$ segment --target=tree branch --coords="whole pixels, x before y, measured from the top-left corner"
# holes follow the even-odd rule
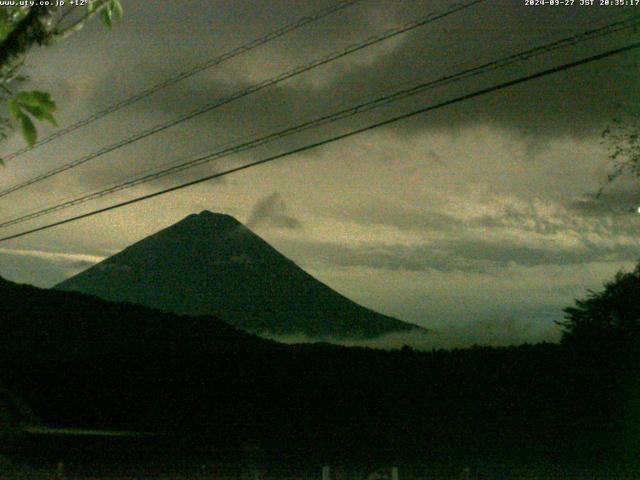
[[[83,27],[85,23],[93,17],[103,8],[108,4],[108,0],[100,0],[96,3],[98,4],[93,10],[86,13],[80,18],[71,25],[67,27],[62,30],[57,30],[52,34],[57,38],[65,38],[79,30]]]
[[[50,9],[53,7],[43,6],[33,6],[25,17],[20,21],[16,27],[5,39],[0,45],[0,69],[5,68],[13,60],[20,55],[24,53],[34,44],[43,44],[50,38],[51,34],[46,25],[46,20],[50,15]]]

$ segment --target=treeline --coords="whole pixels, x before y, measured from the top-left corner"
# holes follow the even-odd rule
[[[635,461],[640,441],[638,350],[633,344],[575,345],[539,344],[505,348],[477,347],[463,350],[420,352],[408,349],[389,351],[321,345],[286,346],[247,335],[211,317],[194,318],[167,314],[133,305],[109,303],[82,294],[43,290],[1,281],[0,330],[2,341],[0,383],[26,401],[40,418],[53,425],[136,430],[163,434],[144,441],[147,448],[159,447],[216,456],[246,456],[247,444],[253,447],[258,462],[368,463],[410,463],[546,462],[550,464],[612,464]]]

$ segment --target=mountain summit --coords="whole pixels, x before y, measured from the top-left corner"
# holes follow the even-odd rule
[[[57,285],[57,289],[78,291],[110,300],[130,302],[181,314],[196,315],[210,314],[244,330],[266,335],[305,335],[309,337],[372,338],[386,333],[415,330],[421,328],[360,306],[311,276],[231,216],[204,211],[186,217],[181,221],[144,239],[73,277]]]

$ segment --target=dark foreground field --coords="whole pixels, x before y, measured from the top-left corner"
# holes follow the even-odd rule
[[[323,468],[319,465],[305,468],[295,465],[276,465],[256,470],[241,464],[223,464],[202,462],[172,463],[167,462],[113,465],[103,464],[98,465],[69,463],[59,466],[55,464],[32,464],[0,460],[2,467],[0,479],[29,479],[58,480],[62,478],[69,480],[139,480],[144,479],[209,480],[323,480]],[[399,480],[474,480],[478,479],[497,480],[509,479],[516,480],[610,479],[623,480],[637,480],[640,476],[633,467],[601,468],[586,468],[578,466],[571,468],[533,463],[526,465],[486,465],[458,466],[434,464],[430,465],[403,465],[397,468]],[[392,480],[391,466],[350,466],[338,465],[330,467],[330,480]]]
[[[0,354],[0,385],[30,407],[34,417],[21,420],[50,426],[146,432],[150,435],[138,437],[82,437],[20,434],[0,446],[0,454],[12,459],[12,465],[4,465],[5,478],[37,478],[41,470],[56,476],[56,464],[63,461],[67,478],[160,477],[177,471],[184,478],[196,478],[204,464],[210,478],[253,478],[250,472],[257,469],[266,478],[319,478],[323,464],[334,467],[334,479],[359,471],[362,479],[381,468],[399,466],[400,478],[639,478],[640,445],[640,349],[634,337],[563,344],[542,344],[500,348],[478,347],[453,351],[377,350],[320,345],[285,346],[250,336],[213,318],[177,316],[127,304],[110,303],[80,294],[49,291],[0,282],[0,337],[4,342]],[[14,465],[27,465],[38,470],[25,470]]]

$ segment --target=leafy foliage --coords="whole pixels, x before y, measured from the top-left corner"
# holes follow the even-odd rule
[[[11,117],[20,123],[23,136],[27,141],[30,146],[34,145],[37,138],[36,129],[31,117],[40,121],[47,121],[56,126],[58,126],[52,114],[56,107],[49,93],[38,91],[24,91],[19,93],[12,99],[8,100],[8,106]]]
[[[34,45],[46,45],[63,38],[77,31],[94,16],[98,14],[107,27],[112,27],[112,21],[122,19],[123,11],[120,0],[90,0],[86,10],[77,17],[76,13],[82,10],[72,6],[60,7],[36,5],[28,6],[3,7],[0,11],[0,141],[5,140],[13,125],[19,125],[22,134],[31,148],[37,141],[36,121],[46,121],[54,125],[56,124],[53,114],[56,105],[46,92],[34,91],[17,91],[17,86],[26,79],[18,74],[23,65],[26,54]]]
[[[606,283],[603,291],[599,292],[590,291],[585,299],[576,300],[575,305],[564,309],[566,321],[560,323],[565,329],[563,336],[563,342],[593,344],[608,342],[637,342],[640,337],[640,264],[631,272],[619,272],[612,281]]]
[[[7,6],[0,10],[0,41],[4,41],[7,37],[14,29],[17,24],[26,16],[29,11],[29,7],[21,6]]]
[[[611,183],[621,176],[627,174],[633,176],[640,181],[640,111],[628,110],[625,118],[617,118],[603,131],[602,135],[603,143],[609,146],[610,152],[609,157],[613,164],[613,169],[607,178],[607,184]],[[599,191],[602,193],[604,187]]]
[[[113,20],[120,20],[123,15],[123,9],[120,0],[108,0],[102,7],[100,14],[101,19],[106,26],[110,28],[112,25]],[[101,6],[95,2],[89,4],[88,9],[89,12],[94,12]]]

